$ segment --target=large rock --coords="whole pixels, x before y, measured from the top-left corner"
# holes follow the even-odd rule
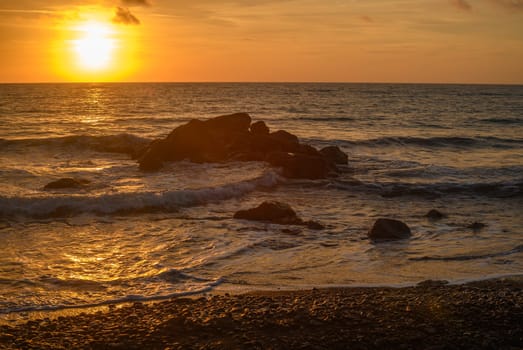
[[[411,237],[411,231],[409,227],[404,223],[398,220],[383,218],[376,220],[376,221],[371,229],[368,233],[369,238],[373,240],[392,240],[405,239]]]
[[[235,113],[237,114],[226,115],[203,121],[199,120],[192,120],[174,129],[165,139],[154,141],[139,159],[140,168],[144,170],[157,170],[161,165],[162,161],[174,161],[187,159],[194,162],[215,162],[227,160],[230,146],[238,139],[244,137],[249,134],[249,130],[251,119],[247,113]]]
[[[325,229],[323,225],[315,221],[304,221],[298,217],[296,213],[288,204],[276,201],[266,201],[255,208],[239,211],[234,214],[234,218],[247,220],[267,222],[285,225],[299,225],[306,226],[310,229],[317,230]]]
[[[237,113],[218,117],[207,120],[192,120],[175,128],[166,138],[152,141],[137,158],[141,170],[148,171],[155,171],[160,169],[165,161],[172,161],[189,160],[193,162],[255,161],[264,161],[283,169],[283,175],[290,178],[322,179],[337,171],[335,163],[326,155],[309,145],[299,143],[298,137],[284,130],[269,133],[269,129],[262,120],[251,125],[251,117],[246,113]]]
[[[238,132],[248,132],[250,127],[251,121],[251,116],[247,113],[233,113],[235,114],[225,115],[209,119],[203,122],[207,128],[211,129],[214,131],[221,131],[225,133]]]

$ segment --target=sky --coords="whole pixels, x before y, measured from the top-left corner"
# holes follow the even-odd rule
[[[523,0],[203,0],[0,0],[0,82],[66,82],[89,81],[141,82],[388,82],[411,83],[486,83],[523,84]]]

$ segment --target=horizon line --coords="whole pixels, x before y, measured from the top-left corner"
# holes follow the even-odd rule
[[[390,82],[386,81],[380,82],[350,81],[79,81],[75,82],[69,81],[42,81],[40,82],[0,82],[0,85],[12,85],[63,84],[370,84],[374,84],[413,85],[495,85],[518,86],[522,86],[523,82],[518,83],[504,82]]]

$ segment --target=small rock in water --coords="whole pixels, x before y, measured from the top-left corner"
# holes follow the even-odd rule
[[[316,230],[321,230],[325,229],[325,226],[320,223],[316,221],[311,220],[304,223],[309,229]]]
[[[437,220],[444,218],[446,215],[439,211],[435,209],[431,209],[425,216],[430,219]]]
[[[398,220],[383,218],[376,220],[376,221],[371,229],[368,233],[368,237],[373,240],[395,240],[409,238],[411,235],[411,231],[409,227],[404,223]]]
[[[469,228],[476,231],[476,230],[480,230],[487,226],[486,225],[486,224],[479,222],[473,222],[473,223],[467,226],[467,228]]]
[[[255,208],[239,211],[234,214],[234,218],[239,219],[243,219],[257,221],[265,221],[282,224],[300,224],[303,222],[297,217],[296,213],[288,204],[276,201],[266,201]]]
[[[44,190],[60,189],[71,188],[79,188],[91,182],[89,180],[83,179],[65,178],[61,178],[61,179],[54,181],[51,182],[44,186]]]
[[[325,229],[323,225],[315,221],[304,221],[298,217],[296,213],[288,204],[276,201],[265,201],[257,207],[245,210],[241,210],[236,212],[233,217],[236,219],[243,219],[247,220],[268,222],[285,225],[297,225],[306,226],[310,229],[317,230]]]

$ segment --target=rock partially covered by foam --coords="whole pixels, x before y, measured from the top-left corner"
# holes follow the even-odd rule
[[[373,226],[368,233],[369,238],[376,241],[385,240],[397,240],[409,238],[411,235],[411,230],[404,222],[397,220],[385,218],[381,218],[376,220]]]
[[[257,207],[245,210],[240,210],[234,214],[234,218],[246,220],[267,222],[285,225],[301,225],[309,227],[311,229],[319,230],[324,228],[324,226],[317,222],[313,221],[304,221],[298,217],[296,213],[288,204],[276,201],[265,201]]]
[[[322,148],[319,152],[329,161],[334,164],[347,165],[348,163],[348,158],[347,154],[342,151],[341,150],[338,146],[329,146]]]
[[[283,175],[290,178],[296,178],[317,179],[324,178],[337,171],[336,165],[344,154],[337,146],[336,150],[321,152],[312,146],[300,143],[297,136],[283,130],[272,132],[262,120],[251,124],[251,117],[246,113],[236,113],[217,117],[204,121],[195,119],[174,129],[166,138],[153,141],[137,159],[141,170],[148,171],[160,170],[164,161],[171,161],[188,160],[194,162],[256,161],[264,161],[283,169]],[[334,154],[337,159],[332,158]]]

